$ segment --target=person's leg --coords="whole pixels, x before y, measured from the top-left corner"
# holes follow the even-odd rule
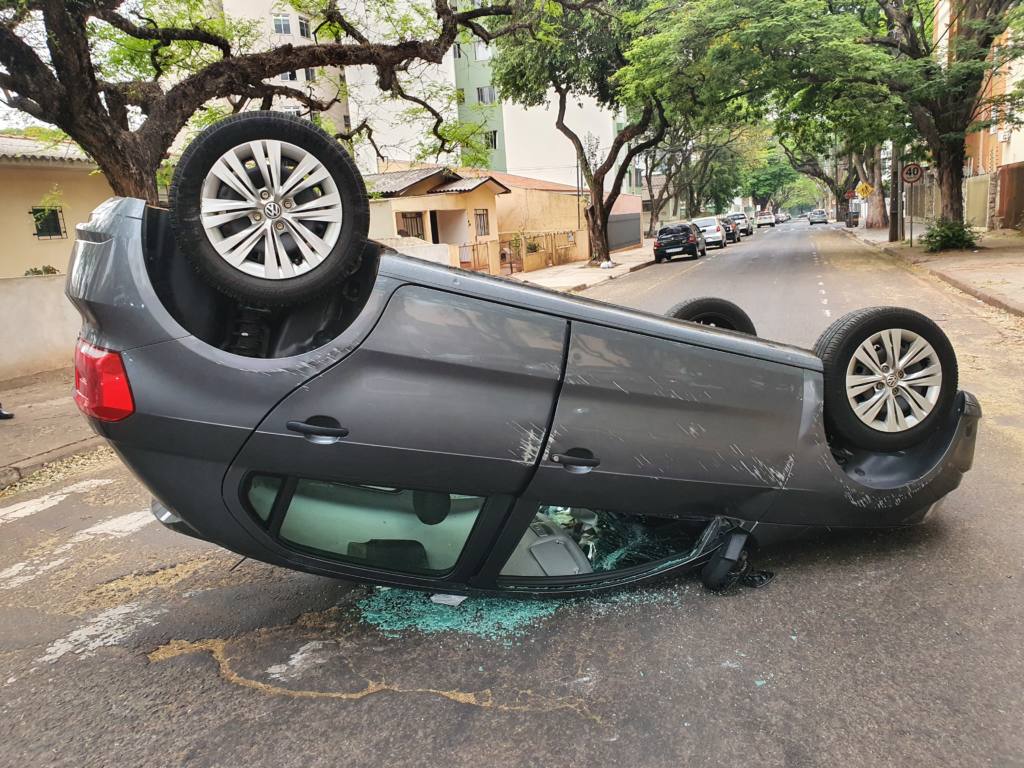
[[[3,409],[2,404],[0,404],[0,420],[10,419],[14,418],[14,414]]]

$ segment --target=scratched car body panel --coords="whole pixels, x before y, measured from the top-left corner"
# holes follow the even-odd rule
[[[885,454],[830,446],[822,415],[822,362],[807,350],[624,309],[411,259],[369,245],[351,295],[270,316],[266,355],[251,358],[232,352],[233,309],[180,264],[162,212],[135,200],[114,200],[102,205],[78,232],[66,292],[83,316],[82,338],[96,347],[120,352],[134,400],[134,412],[123,421],[92,423],[155,495],[154,511],[164,524],[256,559],[319,574],[441,591],[558,594],[609,588],[664,576],[707,563],[731,531],[762,534],[805,526],[848,527],[900,526],[920,522],[971,466],[979,408],[973,396],[960,392],[954,411],[932,438],[908,450]],[[296,433],[295,424],[334,425],[335,435]]]

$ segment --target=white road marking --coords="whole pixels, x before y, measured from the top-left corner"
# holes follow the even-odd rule
[[[155,520],[149,509],[144,511],[131,513],[107,520],[78,532],[67,542],[57,547],[45,555],[20,562],[0,571],[0,590],[10,590],[23,585],[61,566],[70,559],[67,555],[72,549],[81,544],[97,538],[119,539],[133,534]]]
[[[826,298],[824,299],[822,299],[821,302],[823,305],[827,305],[828,303],[828,299]]]
[[[91,479],[78,482],[63,489],[22,502],[17,503],[0,509],[0,525],[29,516],[53,507],[60,503],[73,493],[87,492],[99,487],[112,483],[113,479]]]
[[[115,645],[126,639],[141,627],[156,625],[158,615],[166,613],[168,609],[152,607],[143,608],[136,602],[116,606],[100,613],[83,626],[76,629],[50,644],[43,655],[36,659],[36,663],[53,663],[65,655],[71,653],[81,658],[91,656],[100,648]]]

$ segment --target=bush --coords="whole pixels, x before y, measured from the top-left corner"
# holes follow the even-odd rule
[[[977,244],[976,236],[970,227],[962,222],[948,219],[940,219],[935,221],[921,239],[925,246],[925,250],[929,252],[935,252],[947,250],[964,250],[974,248]]]
[[[30,276],[53,275],[58,274],[59,270],[50,265],[43,265],[45,266],[31,268],[25,271],[24,276]]]

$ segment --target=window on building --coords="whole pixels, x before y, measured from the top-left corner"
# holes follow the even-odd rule
[[[458,59],[463,57],[463,52],[461,43],[455,43],[453,47],[453,52],[454,58]]]
[[[345,114],[343,117],[343,123],[345,131],[351,130],[352,125],[351,122],[351,118],[349,114]]]
[[[484,142],[487,149],[497,149],[497,130],[489,131],[484,133]]]
[[[411,213],[404,212],[400,214],[400,225],[398,234],[401,236],[416,237],[421,239],[425,239],[423,216],[421,212]]]
[[[479,61],[490,60],[493,54],[492,50],[488,44],[482,41],[479,41],[474,44],[474,51],[475,59]]]
[[[301,116],[301,107],[292,105],[287,105],[280,108],[280,111],[285,114],[292,115],[297,117]]]
[[[310,19],[300,16],[298,19],[299,35],[304,38],[311,38],[311,32]]]
[[[35,237],[42,239],[62,239],[67,237],[62,208],[58,207],[33,207],[30,211],[35,227]]]
[[[304,72],[306,81],[311,82],[316,81],[317,77],[317,73],[315,68],[305,68]]]
[[[474,216],[475,219],[476,235],[481,236],[489,235],[489,217],[487,209],[475,209]]]
[[[298,79],[297,74],[294,70],[289,72],[285,72],[280,75],[280,79],[284,81],[297,81]]]
[[[492,104],[496,102],[497,98],[495,89],[493,85],[489,85],[487,86],[477,87],[476,92],[478,102],[484,104]]]
[[[288,14],[273,14],[272,18],[274,34],[291,34],[290,17]]]

